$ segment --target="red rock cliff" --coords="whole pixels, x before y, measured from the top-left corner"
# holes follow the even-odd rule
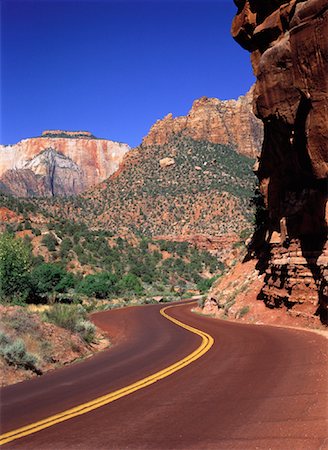
[[[241,96],[238,100],[228,100],[222,101],[218,99],[203,97],[195,101],[188,115],[174,118],[171,113],[155,123],[148,134],[143,141],[143,145],[161,145],[165,144],[173,133],[181,133],[196,140],[205,140],[217,144],[230,144],[236,147],[238,152],[247,156],[254,157],[260,152],[263,138],[263,130],[262,123],[254,115],[252,111],[252,102],[253,94],[251,89],[245,96]]]
[[[0,181],[10,193],[19,196],[73,195],[101,182],[110,176],[117,169],[125,154],[129,149],[129,145],[102,139],[97,139],[88,132],[66,132],[57,130],[44,132],[41,137],[26,139],[12,146],[0,146]]]
[[[327,36],[328,22],[327,0],[264,0],[235,0],[238,10],[232,25],[232,36],[246,49],[250,51],[253,69],[257,79],[254,94],[254,112],[264,123],[264,142],[258,168],[260,187],[268,212],[268,227],[267,240],[270,244],[270,253],[263,296],[269,306],[283,306],[299,314],[318,314],[323,321],[327,322],[328,293],[327,280],[328,276],[327,221],[327,190],[328,86],[327,80],[328,66],[328,40]]]

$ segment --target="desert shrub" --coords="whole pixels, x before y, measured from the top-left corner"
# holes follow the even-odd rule
[[[17,309],[3,316],[3,321],[7,326],[16,331],[19,335],[26,334],[30,334],[38,329],[38,323],[36,322],[31,314],[27,312],[25,308],[17,308]]]
[[[94,342],[95,339],[96,329],[95,325],[91,322],[86,320],[81,320],[77,322],[76,326],[75,331],[79,333],[84,340],[86,342],[90,344],[90,343]]]
[[[226,302],[224,306],[224,314],[227,315],[230,309],[235,303],[236,299],[235,301],[235,297],[234,295],[230,297]]]
[[[77,323],[81,320],[86,320],[86,313],[83,307],[79,305],[55,304],[45,312],[44,316],[45,320],[54,324],[62,328],[64,328],[74,332],[76,328]]]
[[[201,298],[197,300],[197,305],[201,308],[203,308],[205,304],[206,298],[207,297],[201,297]]]
[[[243,317],[249,312],[250,308],[248,305],[243,306],[238,312],[237,311],[236,318],[241,318]]]
[[[45,320],[54,324],[62,328],[67,329],[72,332],[79,333],[81,337],[85,342],[90,343],[94,341],[96,329],[94,325],[90,322],[86,320],[87,315],[85,309],[80,305],[76,305],[56,304],[44,313],[44,318]]]
[[[11,341],[10,337],[4,333],[5,332],[0,331],[0,348],[10,343]]]
[[[22,367],[22,368],[31,370],[37,373],[40,373],[36,366],[37,361],[37,357],[32,354],[27,352],[24,341],[20,339],[15,340],[7,342],[6,344],[0,346],[0,352],[1,356],[5,359],[8,364],[13,365],[17,367]]]

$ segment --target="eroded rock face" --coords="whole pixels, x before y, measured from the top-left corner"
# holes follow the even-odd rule
[[[287,1],[279,0],[235,0],[238,10],[232,26],[233,37],[246,49],[250,51],[253,69],[257,79],[254,92],[254,112],[264,123],[264,142],[257,172],[268,213],[268,229],[267,238],[271,250],[263,293],[265,301],[272,306],[285,306],[292,311],[310,315],[317,313],[323,321],[327,321],[328,296],[327,277],[328,256],[327,249],[327,184],[328,162],[327,140],[328,136],[328,85],[327,81],[328,65],[327,57],[328,51],[328,5],[326,0]]]
[[[263,137],[263,127],[261,122],[254,115],[252,111],[252,88],[245,96],[241,96],[238,100],[228,100],[222,101],[218,99],[203,97],[195,101],[188,115],[174,118],[172,114],[168,115],[154,124],[149,133],[143,140],[143,145],[162,145],[168,142],[172,134],[179,133],[191,137],[196,140],[203,140],[218,144],[230,144],[236,147],[236,150],[240,153],[250,157],[254,157],[259,154],[261,148]]]
[[[56,130],[43,132],[41,137],[22,140],[18,144],[10,146],[0,146],[0,182],[2,190],[13,195],[25,197],[32,196],[59,196],[75,195],[103,181],[116,171],[125,154],[129,149],[128,145],[102,139],[97,139],[88,132],[70,132]]]

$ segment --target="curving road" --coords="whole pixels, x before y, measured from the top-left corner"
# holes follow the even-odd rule
[[[214,338],[214,346],[205,349],[200,358],[160,380],[104,406],[4,444],[3,449],[63,450],[68,449],[222,449],[323,450],[328,448],[328,351],[326,339],[311,332],[273,327],[246,325],[215,320],[191,313],[191,305],[185,304],[166,310],[167,314],[183,323],[205,332]],[[95,314],[93,318],[95,323],[114,337],[115,346],[83,362],[47,374],[39,378],[3,388],[1,392],[1,433],[9,432],[116,391],[165,369],[186,358],[201,346],[204,338],[168,320],[159,313],[162,306],[150,305]]]

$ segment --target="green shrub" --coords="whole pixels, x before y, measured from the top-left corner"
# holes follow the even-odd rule
[[[33,231],[34,236],[39,236],[41,235],[41,231],[37,228],[32,228],[32,233]]]
[[[202,294],[207,292],[212,286],[217,277],[211,277],[213,278],[205,279],[200,279],[202,280],[197,283],[197,288]]]
[[[71,239],[67,238],[64,238],[61,243],[60,248],[60,254],[61,258],[67,258],[70,251],[73,247],[73,245]]]
[[[41,242],[42,242],[42,244],[46,246],[49,251],[52,252],[56,250],[57,243],[57,239],[55,237],[52,233],[48,233],[44,235]]]

